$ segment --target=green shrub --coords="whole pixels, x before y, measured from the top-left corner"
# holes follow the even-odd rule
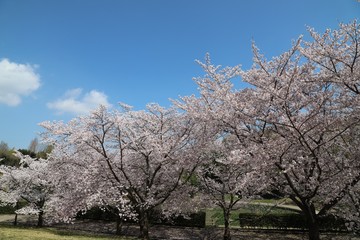
[[[149,220],[151,224],[172,225],[176,226],[193,227],[201,227],[201,228],[205,227],[205,212],[192,213],[187,217],[180,216],[176,216],[169,218],[164,218],[159,210],[154,210],[150,215]],[[93,207],[84,213],[80,212],[77,214],[76,218],[79,219],[106,220],[104,221],[117,221],[117,215],[112,211],[108,209],[110,208],[104,209],[99,208],[101,207]],[[135,222],[132,220],[127,218],[127,222]]]
[[[255,227],[265,228],[286,229],[293,228],[304,229],[306,228],[306,224],[304,216],[296,213],[280,214],[270,214],[264,215],[249,213],[240,213],[239,218],[240,226],[243,227],[257,228]]]
[[[10,150],[8,151],[0,151],[0,156],[1,162],[0,160],[0,165],[4,165],[8,166],[19,167],[20,163],[20,159],[16,157],[13,153],[14,152]]]
[[[113,212],[107,209],[102,209],[99,207],[94,207],[84,212],[86,213],[80,212],[78,213],[76,217],[78,219],[86,219],[99,220],[112,221],[116,221],[117,217],[117,215]]]
[[[0,206],[0,214],[14,214],[15,210],[15,208],[11,206],[7,205],[5,206]]]
[[[2,205],[0,201],[0,214],[15,214],[16,209],[19,209],[26,206],[27,204],[27,202],[23,200],[21,201],[19,201],[17,205],[17,208],[11,205]]]
[[[204,212],[196,212],[198,213],[193,213],[191,214],[187,217],[186,218],[182,216],[175,216],[169,219],[165,219],[161,221],[161,224],[178,226],[187,227],[195,227],[204,228],[205,226],[205,221],[206,213]]]

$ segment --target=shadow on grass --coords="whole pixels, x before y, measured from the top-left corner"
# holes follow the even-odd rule
[[[72,230],[66,230],[58,229],[51,227],[44,227],[40,228],[35,226],[24,225],[20,225],[14,226],[7,223],[0,223],[0,240],[1,238],[1,234],[12,232],[20,237],[19,231],[24,235],[26,235],[28,240],[35,239],[40,239],[37,237],[32,238],[32,235],[38,235],[35,233],[39,232],[55,236],[63,237],[62,239],[66,239],[65,237],[71,237],[71,239],[77,238],[82,239],[109,239],[128,240],[135,239],[131,238],[122,236],[117,236],[105,234],[99,234],[82,231]],[[16,237],[13,239],[22,239]]]

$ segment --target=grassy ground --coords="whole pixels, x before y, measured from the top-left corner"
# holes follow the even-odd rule
[[[132,238],[118,237],[114,235],[98,234],[93,230],[100,229],[107,229],[109,226],[107,222],[99,221],[86,222],[80,221],[71,226],[75,226],[75,228],[66,228],[63,226],[57,226],[57,228],[43,228],[29,227],[29,225],[20,224],[20,226],[16,227],[11,226],[11,222],[7,221],[0,224],[0,240],[20,240],[24,239],[29,240],[99,240],[134,240],[138,238]],[[151,236],[155,238],[166,239],[221,239],[223,229],[215,227],[200,228],[184,227],[173,227],[158,225],[151,227]],[[244,239],[261,240],[267,239],[268,240],[300,240],[307,239],[306,232],[289,232],[265,230],[266,231],[258,231],[239,229],[234,227],[232,230],[233,239],[236,240]],[[360,237],[351,234],[343,233],[323,233],[321,239],[332,240],[360,240]],[[137,226],[129,225],[123,229],[126,234],[135,237],[138,230]],[[217,209],[209,210],[212,214],[219,214],[222,212]],[[114,223],[110,223],[112,228]],[[6,218],[11,220],[13,218]]]
[[[270,214],[275,215],[287,213],[292,212],[297,212],[299,211],[296,206],[288,205],[277,205],[283,202],[267,201],[268,200],[263,201],[259,200],[260,201],[253,201],[249,204],[242,206],[235,210],[232,210],[230,218],[230,226],[233,228],[240,228],[239,217],[239,213],[245,213],[252,214],[260,216]],[[220,208],[206,208],[206,221],[205,226],[223,226],[224,222],[223,213]]]
[[[98,240],[114,239],[121,240],[125,240],[125,239],[129,240],[133,238],[128,238],[112,236],[97,235],[91,234],[92,235],[84,234],[80,234],[75,232],[63,231],[53,229],[49,228],[27,228],[21,227],[1,226],[0,224],[0,240],[21,240],[25,239],[30,240]]]
[[[295,206],[294,202],[291,199],[287,198],[282,198],[280,199],[258,199],[250,201],[252,203],[266,203],[276,205],[282,204],[289,205],[293,205]]]
[[[65,230],[59,230],[52,228],[44,228],[28,227],[24,227],[24,223],[25,224],[31,223],[32,225],[36,224],[37,216],[18,215],[18,221],[21,226],[14,226],[10,225],[14,220],[14,214],[0,214],[0,240],[24,240],[22,239],[31,240],[98,240],[105,240],[109,239],[124,240],[129,240],[134,238],[127,238],[115,236],[101,235],[97,235],[93,233],[87,233]]]

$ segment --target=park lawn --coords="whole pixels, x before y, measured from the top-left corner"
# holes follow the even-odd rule
[[[216,226],[220,227],[224,225],[224,221],[223,214],[222,210],[219,208],[207,208],[206,211],[206,216],[205,225],[208,226]],[[233,228],[239,227],[239,223],[238,218],[240,211],[238,210],[234,210],[231,212],[230,221],[230,226]]]
[[[294,202],[289,198],[283,198],[279,199],[259,199],[251,200],[250,203],[264,203],[276,205],[282,204],[287,205],[291,205],[296,206]]]
[[[254,204],[247,204],[242,206],[235,210],[231,210],[230,223],[230,228],[239,228],[240,226],[239,218],[239,214],[252,214],[256,216],[273,215],[273,216],[298,212],[298,210],[276,206],[279,203],[274,200],[270,201],[268,200],[263,202],[259,201],[253,201]],[[206,208],[206,215],[205,226],[218,226],[220,227],[224,225],[224,221],[222,209],[218,208]],[[265,205],[260,205],[257,203],[268,203]]]
[[[129,240],[134,238],[127,238],[116,236],[103,236],[99,235],[81,234],[74,232],[66,231],[62,230],[62,231],[54,229],[48,228],[26,228],[22,227],[2,226],[0,224],[0,240],[21,240],[25,239],[30,240],[104,240],[108,239],[125,240]]]

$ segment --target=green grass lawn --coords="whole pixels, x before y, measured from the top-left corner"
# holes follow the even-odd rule
[[[297,214],[298,210],[294,209],[293,210],[291,205],[290,208],[279,206],[276,205],[279,204],[278,200],[254,200],[250,204],[246,204],[231,212],[230,221],[230,225],[232,228],[236,228],[240,227],[239,216],[240,213],[245,214],[251,214],[260,217],[266,215],[273,215],[273,216],[292,213],[296,212]],[[224,224],[223,211],[219,208],[206,208],[206,226],[223,226]]]
[[[296,206],[294,202],[291,199],[287,198],[283,198],[279,199],[258,199],[250,201],[252,203],[265,203],[277,205],[279,204],[290,205]]]
[[[208,226],[220,226],[220,227],[224,225],[224,221],[223,214],[222,210],[219,208],[210,208],[206,209],[206,216],[205,225]],[[230,222],[230,226],[233,228],[239,227],[239,223],[238,218],[240,210],[235,210],[231,212]]]
[[[54,229],[50,228],[26,228],[22,227],[2,226],[0,224],[0,240],[22,240],[26,239],[27,240],[98,240],[114,239],[121,240],[129,240],[135,238],[127,238],[115,236],[92,235],[88,234],[82,234],[74,232]]]

